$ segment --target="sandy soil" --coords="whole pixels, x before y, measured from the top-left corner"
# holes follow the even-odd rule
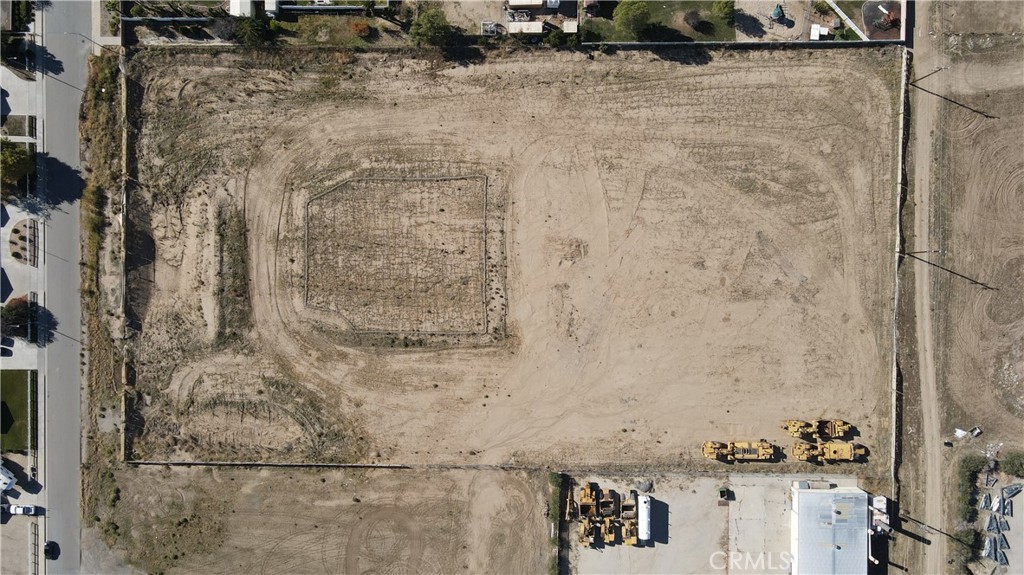
[[[939,85],[942,93],[957,103],[946,101],[941,104],[934,178],[937,199],[933,222],[940,239],[940,253],[932,256],[938,263],[983,285],[947,273],[933,272],[938,343],[941,350],[938,372],[940,385],[953,397],[944,415],[947,426],[984,426],[987,440],[1009,441],[1019,445],[1024,434],[1024,301],[1020,287],[1024,277],[1024,232],[1018,216],[1024,208],[1024,162],[1018,145],[1024,138],[1024,70],[1020,66],[1024,45],[1019,39],[1007,36],[993,39],[994,45],[983,45],[977,53],[956,37],[949,42],[957,57]]]
[[[688,55],[639,53],[510,55],[463,68],[391,55],[293,57],[242,66],[236,56],[142,54],[133,64],[146,83],[136,221],[151,234],[154,256],[137,267],[133,284],[141,330],[136,342],[139,386],[147,393],[147,432],[139,442],[141,457],[356,459],[380,461],[674,464],[698,457],[702,439],[783,438],[778,422],[786,417],[840,417],[855,423],[879,465],[887,465],[895,212],[896,51],[709,53],[706,66],[681,65]],[[505,330],[484,341],[440,340],[397,330],[390,339],[358,341],[343,317],[302,306],[304,203],[350,178],[487,175],[490,211],[478,222],[489,250],[483,254]],[[212,219],[218,205],[243,205],[248,220],[253,332],[226,350],[212,344],[217,262]],[[234,398],[187,402],[185,390],[238,390]],[[290,418],[301,436],[276,440],[270,416]],[[263,392],[267,380],[283,381],[295,391],[284,402]],[[194,431],[215,406],[218,433]],[[367,280],[361,290],[383,289]]]
[[[554,553],[545,506],[548,484],[545,474],[479,471],[364,471],[277,469],[249,470],[144,467],[117,474],[121,497],[111,519],[121,524],[120,546],[133,564],[150,572],[187,573],[266,573],[497,572],[544,573]]]

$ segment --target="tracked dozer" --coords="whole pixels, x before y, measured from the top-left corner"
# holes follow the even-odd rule
[[[792,454],[795,459],[799,461],[814,461],[818,459],[820,455],[820,450],[818,446],[814,444],[802,441],[798,441],[793,444]]]
[[[637,521],[637,505],[636,494],[635,491],[630,493],[629,497],[622,500],[620,505],[621,531],[622,541],[624,545],[636,545],[638,532]]]
[[[815,428],[813,424],[802,420],[784,420],[782,428],[790,435],[797,438],[813,435],[815,431]]]
[[[831,439],[843,439],[852,429],[852,425],[842,420],[815,420],[813,424],[816,436],[820,439],[824,440]]]
[[[731,442],[727,445],[730,452],[728,459],[730,461],[771,461],[775,459],[776,455],[777,446],[763,439],[761,439],[756,442]]]
[[[842,442],[825,442],[818,445],[822,460],[826,462],[836,462],[859,461],[868,454],[866,448],[858,444]]]
[[[731,454],[728,445],[724,443],[715,441],[708,441],[703,443],[702,448],[703,456],[710,459],[719,460],[730,460]]]

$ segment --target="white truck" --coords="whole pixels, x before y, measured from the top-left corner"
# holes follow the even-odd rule
[[[647,495],[638,495],[637,500],[637,546],[646,546],[651,539],[651,498]]]

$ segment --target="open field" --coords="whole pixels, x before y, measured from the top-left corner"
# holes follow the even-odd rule
[[[984,426],[986,442],[1003,441],[1019,445],[1024,434],[1024,299],[1021,288],[1024,277],[1024,233],[1019,216],[1024,210],[1024,163],[1019,144],[1024,138],[1024,70],[1020,68],[1024,45],[1018,36],[993,36],[984,45],[970,46],[970,38],[951,37],[948,44],[958,59],[945,73],[946,88],[942,91],[951,100],[941,103],[933,177],[938,209],[932,217],[943,250],[931,260],[972,280],[938,271],[934,273],[935,317],[941,352],[937,372],[946,399],[943,403],[945,434],[952,433],[952,427]],[[925,81],[921,87],[936,89]]]
[[[36,409],[36,375],[34,371],[22,370],[0,370],[0,419],[0,429],[2,429],[0,448],[3,452],[26,452],[30,445],[35,445],[35,424],[38,420]]]
[[[469,471],[361,471],[278,469],[248,470],[236,469],[143,467],[115,473],[120,497],[111,511],[104,512],[97,525],[130,563],[149,572],[184,573],[317,573],[496,572],[545,573],[555,552],[545,511],[547,479],[544,473]]]
[[[519,463],[570,465],[602,463],[680,465],[698,459],[701,440],[763,437],[784,441],[779,419],[839,416],[857,425],[876,471],[888,466],[895,232],[895,144],[899,61],[896,50],[702,53],[693,66],[695,52],[507,55],[467,68],[398,55],[289,52],[279,56],[148,51],[132,59],[132,77],[140,78],[139,189],[131,194],[128,262],[134,367],[144,431],[133,443],[137,458]],[[239,338],[223,343],[220,311],[223,261],[242,242],[248,248],[250,325]],[[306,207],[323,193],[370,178],[388,178],[397,188],[335,195],[329,216]],[[419,178],[486,178],[486,205],[479,203],[479,187],[420,189]],[[217,214],[229,208],[245,214],[245,237],[217,236]],[[393,210],[373,210],[365,195],[388,193]],[[321,303],[306,305],[307,284]],[[322,234],[307,245],[306,229]]]

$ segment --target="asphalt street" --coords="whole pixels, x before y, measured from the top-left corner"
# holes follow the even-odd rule
[[[39,192],[52,207],[44,224],[42,305],[55,316],[54,339],[46,348],[40,372],[45,378],[45,385],[42,483],[45,496],[46,519],[41,537],[57,542],[61,550],[59,558],[46,562],[45,573],[79,573],[81,560],[80,542],[81,530],[80,488],[81,484],[81,385],[80,354],[82,347],[80,296],[80,219],[79,200],[83,186],[80,163],[79,125],[78,118],[80,105],[87,78],[87,57],[91,48],[91,4],[85,1],[55,1],[37,12],[37,21],[42,24],[41,57],[38,61],[43,77],[42,145],[38,148],[43,154]]]

